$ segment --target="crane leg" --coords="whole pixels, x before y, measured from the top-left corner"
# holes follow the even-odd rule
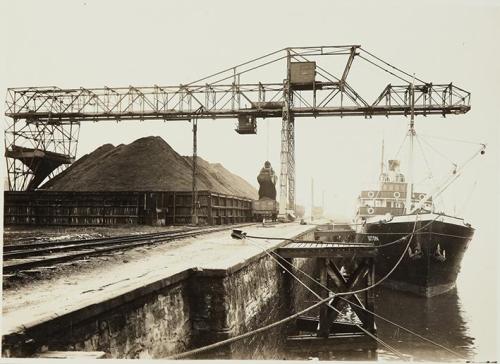
[[[288,134],[288,122],[287,118],[283,118],[282,122],[281,139],[280,168],[281,166],[280,177],[280,193],[279,216],[281,218],[286,218],[286,214],[288,198]]]
[[[280,184],[280,196],[279,217],[283,219],[288,219],[287,215],[294,214],[295,208],[295,169],[294,148],[295,144],[294,139],[294,118],[284,111],[282,123],[281,140],[281,161]]]

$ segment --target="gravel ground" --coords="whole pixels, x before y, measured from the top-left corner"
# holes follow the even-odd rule
[[[194,267],[205,269],[226,269],[242,262],[257,254],[262,254],[262,249],[268,249],[280,243],[276,240],[256,242],[232,239],[228,231],[223,231],[181,240],[123,251],[104,256],[91,257],[87,260],[65,265],[44,273],[36,279],[15,281],[3,290],[3,317],[2,330],[4,334],[31,322],[49,318],[62,312],[69,312],[83,306],[94,304],[153,282]],[[284,224],[271,227],[248,226],[243,229],[250,235],[261,235],[274,237],[295,236],[311,227],[297,224]]]
[[[131,225],[125,225],[114,227],[102,227],[98,226],[94,227],[4,227],[3,245],[13,245],[24,244],[30,242],[52,240],[89,239],[104,237],[108,237],[124,235],[150,233],[167,231],[181,229],[187,226],[163,226],[159,227],[139,225],[129,226]]]
[[[37,281],[48,281],[75,274],[83,274],[92,272],[98,267],[120,263],[124,264],[134,259],[140,258],[142,254],[162,244],[160,243],[127,250],[104,253],[98,256],[94,256],[48,267],[44,269],[38,268],[18,273],[14,276],[4,276],[2,282],[4,292],[10,290],[18,290],[33,284]],[[51,241],[75,239],[90,239],[102,237],[109,237],[134,234],[142,234],[175,230],[184,228],[187,226],[173,226],[163,227],[141,226],[123,226],[119,227],[41,227],[33,228],[7,227],[4,231],[4,245],[21,245],[29,242],[44,241]]]

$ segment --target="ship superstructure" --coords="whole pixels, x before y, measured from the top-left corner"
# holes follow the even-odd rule
[[[375,190],[365,190],[361,192],[358,198],[358,207],[356,221],[359,222],[371,217],[379,215],[385,215],[389,214],[393,216],[402,215],[405,211],[407,197],[408,185],[404,175],[400,171],[400,161],[394,159],[388,161],[388,170],[382,169],[379,179],[379,187]],[[426,193],[420,192],[411,192],[412,195],[410,208],[414,207],[421,201],[427,199],[421,208],[421,212],[428,211],[433,211],[433,206],[432,197],[428,197]]]

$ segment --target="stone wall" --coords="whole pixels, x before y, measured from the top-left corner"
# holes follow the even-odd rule
[[[33,327],[22,335],[3,336],[3,356],[28,356],[44,348],[51,350],[70,350],[105,351],[110,358],[161,358],[232,337],[272,323],[312,304],[313,296],[299,285],[268,255],[264,252],[228,270],[190,270],[112,300],[70,315],[60,317],[48,323]],[[288,326],[283,325],[263,333],[201,355],[195,358],[272,359],[283,359],[283,350]],[[314,268],[314,260],[294,259],[293,264],[312,275]],[[312,239],[312,234],[308,233],[302,239]]]
[[[187,286],[188,271],[159,282],[151,287],[144,287],[138,291],[100,304],[91,306],[66,316],[60,316],[50,321],[33,327],[22,333],[2,337],[2,356],[11,357],[27,357],[40,350],[83,351],[105,351],[110,358],[161,358],[191,348],[192,327],[189,296]]]
[[[261,256],[237,270],[230,272],[200,272],[199,278],[195,280],[198,289],[191,299],[197,307],[202,301],[203,311],[196,310],[198,315],[197,319],[205,325],[201,328],[198,322],[198,330],[194,331],[193,343],[198,347],[239,335],[270,324],[296,312],[298,307],[302,309],[313,303],[303,303],[307,299],[312,301],[313,296],[299,284],[280,266],[268,255],[263,252]],[[196,358],[268,359],[283,359],[286,335],[289,329],[289,325],[282,325],[267,331],[231,344],[225,347],[196,356]],[[312,275],[314,267],[314,259],[293,259],[293,265]],[[302,236],[301,239],[312,239],[313,235],[309,233]],[[285,263],[281,263],[293,273],[299,275]]]

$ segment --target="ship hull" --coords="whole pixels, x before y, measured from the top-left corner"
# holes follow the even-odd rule
[[[379,278],[386,276],[396,264],[403,254],[402,260],[397,267],[383,283],[390,288],[409,292],[428,297],[444,293],[454,288],[457,276],[459,272],[463,256],[474,233],[474,229],[460,219],[432,214],[418,217],[418,221],[415,226],[415,215],[401,216],[394,217],[391,221],[383,223],[375,222],[367,222],[359,238],[369,240],[380,246],[376,260],[376,271]],[[416,232],[410,242],[408,238],[397,243],[383,246],[412,233],[414,226]],[[405,252],[408,242],[410,247]]]

